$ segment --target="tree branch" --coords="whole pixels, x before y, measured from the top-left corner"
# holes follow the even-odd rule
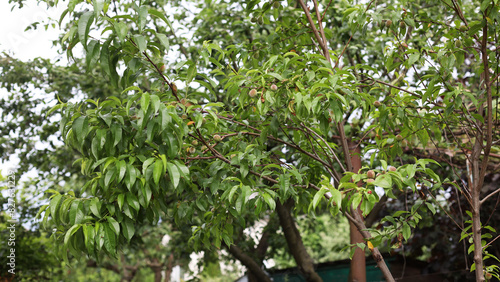
[[[267,282],[271,282],[272,280],[270,278],[253,259],[245,253],[237,246],[233,244],[227,248],[229,252],[244,265],[246,266],[249,271],[259,279],[259,281]]]

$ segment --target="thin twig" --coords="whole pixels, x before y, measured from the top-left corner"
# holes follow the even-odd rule
[[[491,193],[481,200],[480,201],[480,205],[481,205],[487,200],[494,195],[500,192],[500,188],[497,188],[496,190]]]

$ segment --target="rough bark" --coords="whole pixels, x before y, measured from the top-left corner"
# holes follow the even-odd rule
[[[303,243],[302,239],[293,219],[290,213],[290,209],[293,204],[292,199],[289,199],[284,205],[277,201],[276,208],[279,218],[280,224],[283,230],[287,243],[289,250],[294,258],[300,271],[304,276],[307,281],[323,281],[321,277],[317,274],[314,268],[313,260],[308,253]]]

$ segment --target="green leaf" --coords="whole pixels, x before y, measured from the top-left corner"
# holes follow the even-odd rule
[[[420,55],[419,53],[414,53],[410,55],[408,61],[408,66],[411,66],[419,59]]]
[[[111,130],[114,141],[113,143],[113,147],[117,146],[120,141],[121,141],[122,137],[122,130],[121,126],[115,123],[114,122],[111,126]]]
[[[410,179],[414,177],[416,170],[416,165],[415,165],[411,164],[413,165],[409,165],[406,167],[406,171],[408,175],[408,179],[409,177]]]
[[[125,183],[128,189],[130,190],[133,185],[134,185],[137,178],[137,175],[136,170],[134,166],[130,164],[127,164],[127,168],[128,176],[129,177],[125,178]]]
[[[86,58],[87,71],[89,71],[95,68],[95,64],[96,64],[99,58],[100,52],[100,45],[98,41],[96,40],[91,40],[89,44],[88,43]]]
[[[84,217],[83,206],[81,200],[76,200],[72,202],[70,210],[70,223],[73,224],[78,224],[82,222]]]
[[[119,182],[123,179],[127,170],[127,166],[125,161],[124,160],[120,160],[120,161],[115,162],[117,169],[118,173],[118,177],[116,181]]]
[[[77,139],[77,141],[81,143],[86,136],[87,136],[88,130],[88,120],[86,116],[79,116],[73,123],[72,128]]]
[[[162,160],[158,159],[157,158],[154,164],[154,168],[153,173],[154,182],[157,186],[162,175],[164,170],[163,165],[163,164]]]
[[[484,0],[481,2],[480,9],[482,12],[486,11],[486,10],[490,4],[491,2],[491,0]]]
[[[95,241],[95,231],[92,225],[85,225],[82,225],[84,234],[85,246],[89,254],[93,254],[94,253]]]
[[[406,242],[408,240],[411,235],[411,231],[410,227],[407,222],[403,222],[403,236]]]
[[[135,232],[135,228],[133,223],[132,220],[126,217],[125,217],[123,221],[122,220],[121,225],[124,237],[126,238],[129,243],[131,239],[134,236]]]
[[[148,7],[146,6],[142,6],[139,8],[138,15],[138,20],[139,32],[142,32],[145,26],[147,21],[148,11]]]
[[[325,193],[328,192],[329,189],[324,186],[315,194],[315,195],[312,201],[313,209],[316,209],[319,203],[322,199]]]
[[[112,217],[107,217],[107,218],[109,225],[116,235],[119,236],[120,232],[120,226],[118,222]]]
[[[147,45],[146,38],[144,36],[137,34],[135,34],[134,37],[134,41],[136,44],[138,48],[141,53],[145,51],[147,47]]]
[[[62,195],[58,194],[54,196],[50,202],[49,207],[50,205],[50,213],[54,219],[56,223],[60,220],[59,219],[57,216],[57,212],[61,203]]]
[[[139,200],[138,202],[137,196],[129,192],[128,194],[127,192],[126,198],[128,205],[134,209],[134,210],[139,211],[140,207]]]
[[[110,224],[103,224],[104,228],[104,245],[107,251],[111,253],[112,254],[116,253],[116,236]]]
[[[145,175],[146,175],[147,168],[154,162],[155,162],[156,158],[154,157],[152,157],[143,162],[142,169],[142,174]]]
[[[377,177],[373,183],[373,185],[378,186],[384,188],[391,188],[392,186],[392,178],[389,176],[391,175],[384,174],[386,175],[381,175]]]
[[[148,108],[149,108],[150,96],[148,93],[144,93],[141,95],[140,106],[141,104],[141,109],[145,112],[147,112]]]
[[[263,193],[262,196],[264,199],[264,200],[268,205],[271,210],[274,210],[276,207],[276,203],[274,199],[273,200],[272,196],[267,193]]]
[[[474,21],[476,22],[471,22],[469,25],[470,28],[469,29],[467,32],[469,36],[471,36],[475,35],[478,31],[482,29],[484,24],[486,24],[486,22],[480,21]]]
[[[122,210],[125,199],[125,194],[121,193],[123,194],[119,194],[117,197],[117,201],[119,209]]]
[[[94,8],[94,16],[97,20],[99,18],[104,6],[105,2],[104,0],[92,0],[92,4]]]
[[[192,81],[195,76],[197,72],[196,68],[196,64],[195,63],[191,63],[189,67],[187,72],[186,83],[188,83],[188,84]]]
[[[119,22],[114,25],[115,29],[115,31],[120,40],[121,41],[123,42],[126,37],[126,36],[128,32],[128,27],[126,23],[124,22]]]
[[[172,32],[174,31],[174,30],[170,22],[167,17],[165,17],[164,13],[154,9],[150,9],[149,8],[148,13],[161,19],[168,25]]]
[[[169,41],[168,37],[165,35],[160,33],[156,33],[157,36],[160,42],[167,52],[170,48]]]
[[[330,189],[330,193],[332,194],[331,198],[335,204],[339,207],[341,206],[342,202],[342,195],[340,191],[336,189]]]
[[[175,189],[178,185],[180,180],[180,173],[178,167],[173,163],[169,163],[171,162],[167,163],[167,169],[172,183]]]
[[[90,209],[93,214],[98,217],[101,218],[100,211],[101,203],[100,205],[99,198],[92,198],[90,202]]]
[[[432,203],[426,202],[425,203],[430,211],[434,214],[436,214],[436,212],[435,208]]]
[[[71,236],[79,230],[81,226],[80,224],[74,224],[66,233],[64,239],[64,243],[65,247],[68,247],[68,243]]]
[[[78,22],[78,29],[79,39],[82,44],[84,47],[84,49],[87,49],[87,45],[88,35],[89,31],[94,19],[94,14],[92,11],[88,11],[81,16]]]

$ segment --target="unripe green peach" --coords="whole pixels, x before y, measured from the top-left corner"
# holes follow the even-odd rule
[[[387,20],[385,23],[386,27],[391,27],[392,23],[392,20]]]
[[[398,141],[402,141],[403,139],[403,135],[402,137],[399,133],[397,136],[396,134],[396,140]]]
[[[460,31],[463,32],[467,31],[467,27],[465,25],[461,25],[459,28]]]
[[[395,167],[391,166],[389,167],[389,171],[395,172],[397,169]]]
[[[275,1],[273,4],[274,9],[275,8],[279,8],[280,6],[280,2],[279,1]]]
[[[194,146],[197,146],[198,145],[198,141],[196,140],[194,140],[190,143]]]
[[[455,46],[458,48],[459,48],[463,45],[462,44],[461,40],[457,39],[455,42]]]
[[[278,90],[278,87],[274,84],[272,84],[270,88],[273,92],[274,91]]]
[[[207,148],[204,144],[201,148],[202,151],[205,151]]]
[[[372,104],[377,108],[381,106],[381,102],[380,101],[376,101]]]
[[[408,46],[406,42],[402,42],[401,45],[403,48],[408,48]]]
[[[366,179],[365,182],[369,184],[372,184],[375,180],[370,178],[368,179]]]
[[[257,94],[257,90],[255,89],[251,89],[249,92],[249,96],[252,98],[254,98]]]
[[[218,142],[220,142],[222,139],[223,138],[219,135],[217,134],[213,136],[214,140]]]
[[[375,172],[373,170],[369,170],[368,172],[367,170],[367,177],[371,179],[375,178]]]
[[[189,153],[192,154],[193,154],[197,151],[196,150],[194,147],[190,147],[189,149]]]
[[[182,114],[181,118],[183,119],[187,119],[188,116],[186,114]]]
[[[252,23],[256,23],[257,22],[257,18],[256,17],[252,17],[251,20]]]
[[[405,22],[404,21],[400,21],[400,25],[399,23],[400,27],[401,28],[405,28],[406,26]]]

